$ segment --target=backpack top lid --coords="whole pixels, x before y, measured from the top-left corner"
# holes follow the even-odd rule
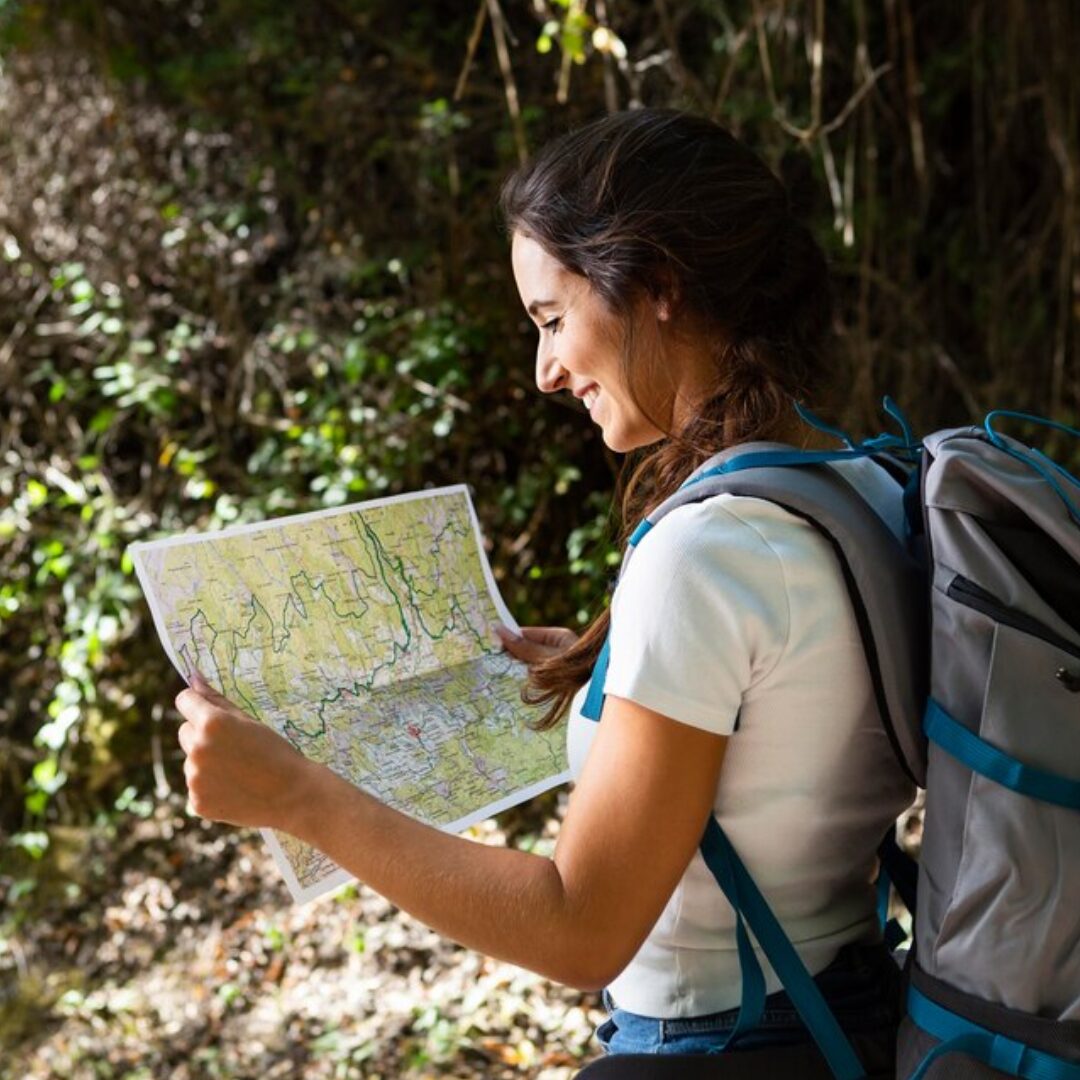
[[[918,786],[925,785],[926,743],[921,724],[928,688],[927,631],[925,575],[918,561],[877,512],[832,463],[868,456],[864,450],[826,452],[804,451],[780,443],[756,442],[730,447],[704,462],[677,491],[652,512],[636,530],[624,559],[624,569],[635,545],[652,526],[677,507],[722,493],[764,498],[805,519],[830,541],[840,565],[862,639],[879,715],[900,765]],[[901,503],[905,488],[897,481],[894,498]]]
[[[938,577],[959,573],[993,595],[999,603],[1035,619],[1068,640],[1080,643],[1080,491],[1074,478],[1053,461],[1017,440],[994,432],[990,416],[984,425],[938,431],[925,438],[924,504],[934,563]]]

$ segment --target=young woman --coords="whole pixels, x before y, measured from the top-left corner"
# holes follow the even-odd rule
[[[196,812],[225,822],[282,829],[308,842],[405,910],[460,943],[582,989],[603,989],[611,1017],[597,1032],[609,1052],[687,1052],[717,1049],[735,1022],[741,987],[732,911],[697,851],[705,823],[714,811],[846,1028],[885,1047],[896,1024],[896,971],[879,940],[873,889],[876,844],[912,795],[877,717],[860,638],[835,555],[812,526],[768,501],[723,495],[669,513],[638,548],[606,611],[580,636],[551,626],[502,635],[506,650],[529,663],[531,699],[547,706],[546,725],[568,715],[569,754],[576,786],[552,858],[478,845],[413,821],[311,762],[202,683],[178,695],[187,782]],[[812,400],[826,373],[823,343],[831,319],[826,265],[813,237],[792,217],[784,188],[757,156],[712,122],[670,110],[642,109],[609,116],[554,141],[508,179],[500,196],[521,303],[540,329],[535,378],[541,390],[575,395],[612,450],[636,454],[621,500],[626,533],[712,453],[747,440],[795,440],[793,400]],[[808,1039],[770,970],[763,1024],[734,1049]],[[609,628],[611,634],[602,723],[580,716],[585,684]],[[845,464],[850,481],[889,514],[890,479],[868,460]]]

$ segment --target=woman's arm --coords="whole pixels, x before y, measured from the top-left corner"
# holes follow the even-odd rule
[[[280,828],[315,846],[364,883],[439,932],[471,948],[582,989],[599,989],[611,981],[629,962],[655,922],[694,853],[713,805],[726,739],[674,721],[627,699],[606,698],[603,719],[569,806],[552,859],[510,849],[490,847],[432,828],[392,809],[296,752],[287,742],[202,684],[202,693],[185,689],[176,700],[186,720],[179,733],[186,755],[185,771],[193,807],[202,816],[239,824]]]

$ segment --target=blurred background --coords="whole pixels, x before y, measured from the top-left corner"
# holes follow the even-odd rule
[[[845,391],[829,415],[861,434],[881,430],[880,396],[894,395],[920,431],[978,420],[995,405],[1029,410],[1075,425],[1080,417],[1080,77],[1080,13],[1074,3],[774,0],[479,0],[452,2],[205,0],[0,0],[0,1077],[569,1077],[590,1057],[599,1001],[442,942],[365,889],[348,888],[332,901],[294,909],[257,835],[203,824],[186,813],[172,698],[181,686],[162,652],[124,550],[132,542],[460,481],[470,483],[501,590],[520,622],[581,625],[599,608],[618,563],[609,508],[617,462],[579,408],[540,395],[533,383],[534,329],[521,309],[493,209],[500,178],[548,137],[612,109],[670,104],[716,118],[792,177],[833,267],[838,300],[834,349]],[[550,852],[566,796],[558,791],[473,830],[478,840]],[[1075,467],[1078,450],[1051,439],[1040,445]]]

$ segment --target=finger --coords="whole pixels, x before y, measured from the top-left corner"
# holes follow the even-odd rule
[[[504,647],[512,656],[527,663],[531,663],[542,660],[554,655],[557,651],[550,646],[528,640],[522,637],[516,637],[503,640]]]
[[[211,706],[207,700],[190,687],[181,691],[174,700],[174,704],[178,712],[188,721],[196,721],[205,715],[206,710]]]
[[[190,685],[189,690],[202,698],[204,702],[216,709],[228,713],[237,718],[249,719],[248,714],[209,684],[205,678],[195,669],[190,677]]]
[[[190,754],[192,750],[196,733],[193,725],[189,722],[186,722],[179,727],[177,735],[180,746],[186,756]]]
[[[232,710],[228,702],[223,699],[212,700],[190,688],[180,691],[176,697],[174,703],[178,711],[186,720],[202,729],[214,715],[228,715]]]
[[[232,707],[232,702],[213,687],[198,669],[193,669],[190,679],[190,687],[206,699],[222,707]]]
[[[190,687],[201,693],[205,690],[212,690],[212,688],[207,680],[197,668],[192,668],[188,681]]]

